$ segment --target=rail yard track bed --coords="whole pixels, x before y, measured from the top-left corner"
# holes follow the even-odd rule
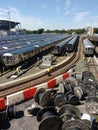
[[[77,72],[84,72],[84,71],[89,71],[92,72],[94,74],[96,80],[98,81],[98,65],[97,62],[95,61],[94,57],[86,58],[84,59],[84,57],[81,57],[80,61],[77,63],[77,65],[75,66],[75,69]],[[97,58],[97,61],[98,61],[98,58]],[[82,55],[83,56],[83,55]]]
[[[9,122],[8,120],[6,123],[5,125],[4,123],[3,129],[14,130],[18,129],[19,130],[32,130],[30,129],[38,130],[39,123],[37,122],[36,117],[37,116],[31,117],[25,117],[23,113],[26,108],[30,106],[34,103],[34,99],[30,99],[30,100],[20,104],[15,107],[17,107],[17,111],[19,111],[19,115],[18,115],[17,119],[14,119]],[[56,73],[54,73],[56,68],[52,69],[52,74],[49,78],[47,75],[44,77],[44,81],[43,82],[47,81],[46,80],[46,76],[48,81],[49,79],[51,79],[56,76],[62,74],[65,70],[65,72],[70,68],[74,66],[72,65],[74,64],[75,71],[78,72],[89,71],[93,72],[94,76],[95,74],[96,80],[98,80],[97,77],[98,79],[97,72],[96,74],[95,69],[93,70],[94,67],[98,67],[97,66],[93,58],[91,59],[84,59],[83,55],[80,51],[79,53],[80,53],[78,58],[77,59],[75,54],[74,57],[71,59],[75,59],[73,60],[73,64],[71,63],[71,66],[69,61],[65,64],[61,65],[63,66],[58,67],[58,70],[57,68]],[[82,102],[81,103],[81,104],[77,106],[81,112],[82,113],[86,113],[84,105],[85,101],[84,101]],[[31,70],[26,73],[28,76],[28,74],[32,74],[33,71],[35,73],[43,71],[41,69],[37,67],[35,71],[35,68],[32,69],[32,72],[31,71]],[[56,67],[56,64],[60,63],[62,61],[66,60],[65,57],[61,57],[55,62],[54,67]],[[82,41],[78,42],[81,43],[81,42]],[[66,66],[65,69],[64,66],[65,66]],[[68,67],[67,70],[66,67],[67,67]],[[35,84],[34,81],[33,84]],[[79,58],[79,62],[78,60]],[[41,76],[40,78],[42,78]],[[24,75],[23,76],[24,78]]]
[[[33,67],[27,71],[20,76],[21,77],[17,77],[17,79],[23,78],[31,75],[36,74],[46,69],[44,68],[45,69],[40,68],[40,63],[39,66],[35,64],[31,66]],[[16,71],[14,70],[12,71],[11,72],[0,77],[0,84],[10,82],[8,81],[12,81],[15,80],[13,81],[17,80],[10,76],[12,75],[14,75],[12,74]],[[70,58],[70,56],[64,57],[66,56],[60,56],[62,57],[58,57],[55,62],[54,61],[52,66],[55,66],[59,64],[64,61],[65,61]],[[25,70],[26,69],[22,69],[21,72],[23,71],[24,73]]]
[[[37,74],[33,75],[29,75],[28,77],[22,77],[24,78],[14,80],[10,82],[5,83],[0,85],[0,96],[3,97],[1,96],[6,96],[7,93],[7,95],[13,93],[13,91],[15,92],[22,90],[26,88],[28,88],[32,86],[36,86],[35,85],[43,83],[53,78],[54,77],[55,77],[60,74],[61,74],[67,71],[65,68],[65,71],[64,71],[62,67],[60,67],[61,65],[66,66],[64,65],[68,63],[65,63],[69,60],[71,59],[69,57],[67,61],[66,61],[65,56],[63,60],[63,61],[51,69],[52,70],[52,74],[49,78],[48,75],[47,77],[46,70],[39,70],[37,67],[37,72],[39,72],[37,76]],[[31,72],[30,70],[30,73],[34,72],[35,72],[35,69],[33,68],[34,70]],[[56,73],[54,73],[55,71],[55,67],[56,69]],[[72,54],[71,57],[73,56]],[[43,77],[44,75],[44,79]],[[15,90],[16,88],[16,91]]]
[[[20,78],[12,81],[11,84],[11,85],[8,83],[2,85],[1,83],[0,88],[0,97],[8,95],[14,92],[16,92],[24,89],[33,86],[46,82],[61,74],[62,74],[72,67],[75,66],[75,70],[78,72],[82,72],[84,71],[84,67],[86,63],[83,57],[83,55],[82,51],[78,51],[80,52],[76,52],[72,54],[70,54],[70,56],[65,59],[65,57],[61,57],[57,59],[57,65],[54,65],[52,69],[51,68],[52,72],[51,74],[53,74],[49,77],[47,76],[46,71],[47,70],[43,70],[43,72],[40,68],[36,67],[38,68],[32,68],[32,72],[31,70],[27,71],[27,75],[31,75],[29,76],[27,77],[29,78],[25,78],[23,74],[23,76],[21,80]],[[35,76],[29,74],[35,73],[40,72],[40,74],[37,78],[36,74]],[[82,48],[83,47],[79,46],[79,50],[82,50]],[[81,40],[80,38],[79,45],[81,45]],[[98,77],[97,75],[96,77]],[[87,69],[86,70],[87,72]]]

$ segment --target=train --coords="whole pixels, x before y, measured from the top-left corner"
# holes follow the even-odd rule
[[[57,45],[53,46],[51,53],[55,55],[60,55],[58,56],[63,55],[66,53],[65,46],[73,37],[74,36],[69,35],[65,37],[67,38],[62,42],[58,43]]]
[[[87,39],[83,39],[83,52],[86,57],[90,57],[94,56],[95,48],[95,46],[86,38]]]
[[[78,35],[74,35],[74,36],[70,41],[65,44],[65,48],[66,52],[69,52],[67,53],[72,52],[76,49],[79,36]]]
[[[3,50],[7,50],[11,48],[16,48],[30,44],[29,42],[11,42],[13,43],[8,44],[10,43],[3,44],[5,45],[0,45],[0,51]]]
[[[22,41],[27,41],[31,39],[35,39],[33,40],[41,38],[45,36],[45,37],[49,35],[40,34],[42,35],[38,34],[26,34],[24,35],[12,35],[0,37],[0,45],[8,44],[9,42],[9,44],[13,42],[22,42],[20,41],[24,42]]]
[[[10,48],[9,50],[3,50],[6,52],[1,52],[0,56],[4,65],[8,67],[9,66],[15,66],[17,64],[29,59],[30,58],[31,58],[36,55],[48,49],[49,49],[56,44],[56,42],[61,40],[65,38],[66,37],[65,33],[64,35],[56,35],[53,37],[48,38],[45,40],[41,40],[38,42],[33,43],[35,44],[28,44],[27,46],[23,46],[19,48],[13,48],[15,49]]]

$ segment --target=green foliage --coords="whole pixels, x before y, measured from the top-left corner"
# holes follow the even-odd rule
[[[42,28],[40,29],[38,29],[38,34],[40,34],[44,33],[44,29]]]
[[[98,33],[98,28],[94,28],[94,33]]]
[[[98,116],[95,118],[98,123]]]
[[[85,29],[84,28],[82,29],[76,29],[64,30],[65,29],[60,30],[56,29],[57,30],[49,30],[49,29],[45,31],[42,27],[41,29],[35,30],[30,31],[32,30],[25,30],[23,31],[27,34],[36,34],[49,33],[64,33],[73,34],[71,33],[76,32],[78,34],[80,34],[85,33]]]

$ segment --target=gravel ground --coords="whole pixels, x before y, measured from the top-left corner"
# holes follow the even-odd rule
[[[38,130],[39,122],[37,122],[36,117],[37,116],[29,117],[24,116],[24,110],[30,106],[34,103],[34,99],[31,99],[27,101],[20,104],[16,106],[17,112],[18,110],[18,115],[16,119],[13,119],[9,121],[7,121],[2,125],[2,129],[0,130]],[[80,109],[81,113],[86,113],[85,109],[83,104],[82,104],[78,106],[76,106]],[[81,102],[84,103],[84,102],[85,101]]]
[[[36,117],[25,117],[24,115],[24,111],[27,107],[31,106],[34,102],[34,101],[32,98],[31,100],[24,102],[16,106],[17,108],[17,112],[18,110],[19,114],[17,118],[18,119],[15,119],[8,121],[4,124],[2,124],[2,129],[0,130],[38,130],[39,123],[37,122]],[[83,67],[84,65],[83,57],[81,55],[81,59],[79,63],[75,66],[75,70],[78,72],[82,72],[85,71],[85,68]],[[86,113],[85,108],[84,106],[84,102],[82,102],[83,104],[82,104],[78,106],[76,106],[80,109],[81,113]],[[35,72],[33,71],[31,72],[32,71],[28,71],[27,74],[28,75],[30,73]],[[64,57],[62,58],[60,59],[63,60],[66,58]],[[37,69],[37,71],[41,70],[37,68],[36,70],[34,69],[36,71]],[[59,60],[58,60],[59,62],[61,61]]]

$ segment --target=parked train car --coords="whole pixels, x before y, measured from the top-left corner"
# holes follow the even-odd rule
[[[94,51],[95,47],[94,46],[88,39],[84,39],[83,42],[83,51],[84,55],[89,57],[90,56],[94,56]]]
[[[65,40],[62,42],[61,42],[53,47],[52,50],[52,52],[51,53],[55,55],[64,55],[66,52],[65,48],[65,44],[67,44],[67,42],[68,42],[74,37],[70,35],[67,35]]]
[[[13,39],[14,37],[15,39],[12,40],[14,41],[10,42],[5,41],[7,40],[4,41],[4,37],[2,42],[1,40],[0,43],[3,43],[1,44],[0,45],[0,50],[2,50],[12,48],[16,48],[22,46],[24,46],[30,44],[34,44],[36,42],[45,41],[50,40],[50,37],[52,40],[52,36],[54,39],[54,35],[38,35],[36,36],[35,34],[35,38],[33,35],[28,36],[27,34],[26,36],[24,35],[22,36],[17,36],[17,39],[16,41],[16,36],[15,38],[14,36],[13,38],[12,36]],[[18,38],[19,37],[19,40]]]
[[[2,58],[3,63],[4,61],[5,66],[13,66],[19,63],[29,59],[30,58],[46,50],[50,48],[57,43],[55,43],[55,42],[64,38],[65,37],[64,35],[62,36],[57,37],[57,35],[54,39],[53,37],[52,40],[47,39],[47,41],[45,40],[46,41],[41,41],[31,45],[25,46],[21,48],[19,48],[15,50],[15,49],[2,54],[1,56]]]
[[[75,50],[77,41],[79,36],[78,35],[74,35],[74,36],[66,45],[65,43],[65,48],[66,52],[73,52]]]
[[[27,42],[14,42],[12,43],[8,44],[10,43],[4,45],[0,45],[0,51],[3,50],[13,48],[17,48],[23,46],[25,46],[31,43]]]

